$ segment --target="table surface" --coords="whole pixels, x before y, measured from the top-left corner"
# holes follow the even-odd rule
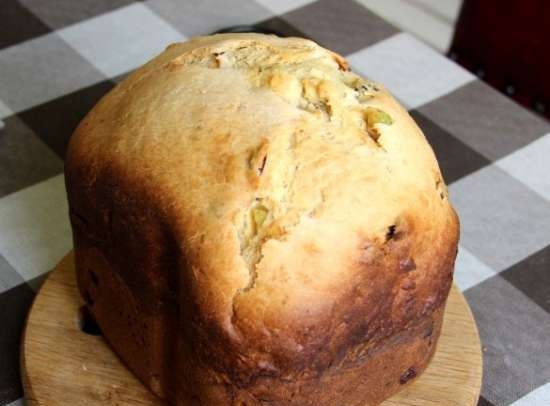
[[[451,199],[461,218],[462,232],[454,279],[467,298],[478,323],[484,351],[484,382],[479,405],[549,406],[550,400],[550,124],[518,106],[412,36],[399,31],[364,7],[372,0],[278,0],[179,1],[85,0],[3,0],[0,10],[0,210],[0,405],[22,405],[18,360],[20,335],[29,306],[46,273],[72,248],[63,180],[63,158],[67,141],[76,124],[97,100],[133,69],[163,49],[167,44],[236,24],[255,24],[284,34],[309,37],[347,57],[355,71],[385,84],[408,109],[434,148],[450,190]]]

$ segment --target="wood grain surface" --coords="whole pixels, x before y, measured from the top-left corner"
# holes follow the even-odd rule
[[[72,251],[53,270],[39,292],[29,314],[23,338],[21,360],[23,385],[28,406],[35,406],[114,405],[121,406],[140,405],[159,406],[164,404],[146,389],[124,366],[100,336],[88,335],[80,330],[80,309],[83,303],[76,288]],[[447,305],[442,334],[433,360],[423,375],[397,395],[384,402],[381,406],[476,406],[481,384],[482,362],[480,343],[476,326],[470,310],[464,298],[457,288],[453,287]]]

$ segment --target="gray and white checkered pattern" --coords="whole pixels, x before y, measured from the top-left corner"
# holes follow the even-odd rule
[[[465,293],[478,323],[484,350],[484,382],[479,405],[546,406],[550,404],[550,140],[550,125],[499,94],[470,74],[408,34],[402,33],[353,0],[229,0],[145,1],[123,0],[2,0],[0,14],[0,405],[22,405],[18,360],[18,346],[25,315],[45,274],[72,246],[63,181],[63,158],[68,138],[81,117],[127,73],[164,49],[167,44],[236,24],[253,24],[288,35],[306,36],[346,56],[356,71],[384,84],[407,106],[434,148],[462,223],[462,236],[454,280]]]

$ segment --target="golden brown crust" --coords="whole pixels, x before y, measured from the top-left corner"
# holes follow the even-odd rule
[[[433,152],[407,112],[380,86],[351,74],[344,59],[308,41],[249,34],[205,37],[175,45],[137,71],[102,100],[81,123],[71,139],[66,164],[66,180],[73,228],[79,286],[108,341],[135,373],[158,394],[171,399],[187,399],[203,405],[240,404],[290,404],[330,405],[338,399],[347,404],[374,404],[398,390],[400,377],[413,367],[418,375],[432,355],[451,281],[458,236],[458,220],[449,202]],[[434,333],[427,347],[421,331],[433,323]]]

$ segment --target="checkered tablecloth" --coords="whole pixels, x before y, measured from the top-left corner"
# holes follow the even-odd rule
[[[550,406],[550,125],[504,97],[409,34],[402,33],[368,10],[369,0],[180,0],[152,0],[140,2],[129,0],[4,0],[0,1],[0,219],[0,406],[23,404],[18,362],[20,336],[26,313],[45,274],[72,246],[63,179],[63,159],[68,138],[77,123],[96,101],[130,71],[164,49],[167,44],[236,24],[255,24],[288,35],[306,36],[346,56],[355,71],[386,85],[407,108],[424,131],[436,153],[463,226],[455,277],[456,283],[464,291],[476,317],[483,344],[484,360],[484,381],[479,405]]]

